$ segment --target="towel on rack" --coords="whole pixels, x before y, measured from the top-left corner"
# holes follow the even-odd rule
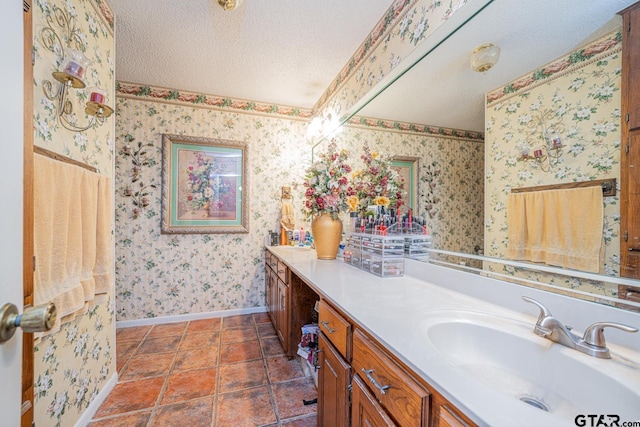
[[[294,211],[292,203],[288,200],[283,199],[281,209],[281,227],[285,228],[285,229],[290,231],[294,229]]]
[[[89,305],[98,302],[95,294],[104,294],[110,290],[112,257],[110,248],[111,236],[111,210],[110,179],[73,165],[36,154],[34,160],[34,253],[36,257],[36,270],[34,274],[34,304],[40,304],[53,301],[57,307],[58,317],[52,330],[44,334],[37,334],[36,338],[58,331],[61,324],[73,319],[78,315],[86,312]],[[104,181],[104,188],[99,184]]]
[[[604,211],[602,190],[600,186],[591,187],[515,193],[509,194],[507,208],[508,234],[507,258],[536,262],[589,272],[601,272],[603,268],[604,245],[603,238],[603,219]]]
[[[82,223],[80,197],[78,196],[82,180],[82,169],[61,163],[35,154],[34,161],[34,251],[36,258],[36,270],[34,274],[34,301],[36,305],[52,301],[56,304],[59,319],[84,308],[85,300],[81,282],[82,256]]]
[[[98,185],[96,236],[96,259],[93,274],[95,281],[95,290],[96,298],[93,303],[102,303],[110,292],[113,285],[112,271],[113,267],[113,249],[114,247],[112,239],[112,195],[111,178],[101,175]]]

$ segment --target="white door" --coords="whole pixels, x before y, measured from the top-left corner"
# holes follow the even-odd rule
[[[0,285],[0,305],[10,302],[16,305],[21,313],[23,309],[22,268],[22,254],[23,162],[23,30],[22,26],[23,12],[22,2],[17,0],[2,0],[0,4],[0,46],[2,93],[0,97]],[[19,328],[12,339],[0,345],[0,404],[1,424],[7,426],[19,426],[21,401],[22,333]]]

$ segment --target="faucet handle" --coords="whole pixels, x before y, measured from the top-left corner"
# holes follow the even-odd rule
[[[639,331],[634,327],[622,324],[609,322],[597,322],[588,327],[585,332],[583,339],[586,344],[597,347],[606,347],[606,341],[604,335],[604,328],[609,327],[617,328],[626,332],[634,333]]]
[[[551,312],[541,303],[534,299],[527,296],[522,296],[522,299],[527,302],[531,303],[535,305],[540,309],[540,313],[538,317],[537,323],[540,324],[543,319],[552,316]]]

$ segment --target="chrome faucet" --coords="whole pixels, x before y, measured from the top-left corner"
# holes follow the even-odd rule
[[[551,315],[550,311],[542,304],[534,299],[526,296],[522,296],[523,300],[539,307],[540,313],[534,328],[533,332],[537,335],[592,356],[600,358],[611,358],[610,352],[606,345],[604,334],[604,328],[609,327],[617,328],[626,332],[638,332],[638,329],[627,325],[609,322],[598,322],[593,324],[586,329],[583,338],[571,332],[572,328],[564,325]]]

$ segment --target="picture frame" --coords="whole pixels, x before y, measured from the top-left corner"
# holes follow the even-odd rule
[[[162,134],[162,183],[161,234],[206,234],[249,233],[248,146],[246,142],[170,134]]]
[[[401,156],[393,156],[391,164],[392,168],[397,171],[399,175],[403,178],[403,184],[400,189],[406,193],[405,206],[411,208],[414,216],[418,216],[418,181],[419,159],[418,157]]]

